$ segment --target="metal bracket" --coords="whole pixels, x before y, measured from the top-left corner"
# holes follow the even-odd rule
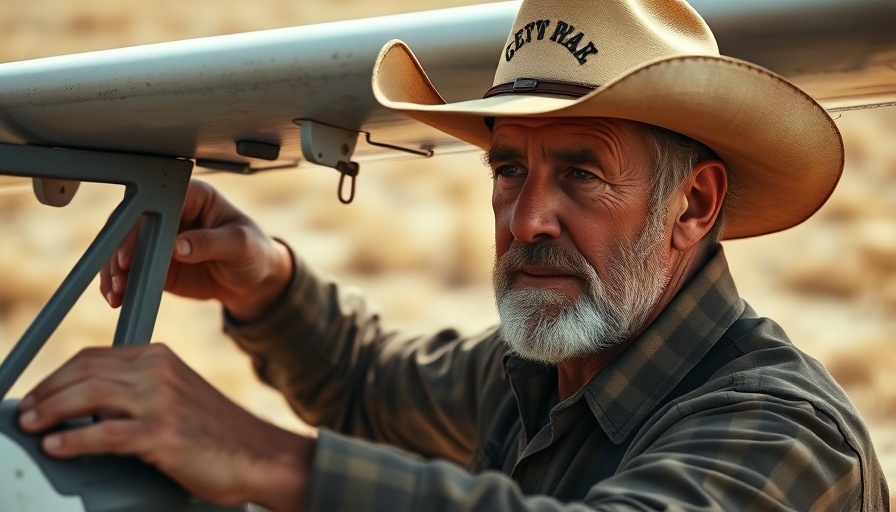
[[[312,163],[336,169],[340,162],[349,162],[356,146],[359,131],[345,129],[307,119],[296,120],[300,126],[301,148],[304,158]]]
[[[355,193],[355,183],[359,170],[359,165],[351,160],[357,141],[360,132],[341,128],[306,119],[295,120],[300,126],[301,149],[304,158],[312,163],[333,168],[340,172],[340,179],[337,192],[339,200],[344,204],[348,204],[353,201]],[[344,196],[344,182],[347,175],[350,180],[350,191],[348,196]]]
[[[193,164],[190,160],[78,150],[4,144],[0,142],[0,174],[37,178],[44,184],[59,180],[70,182],[92,182],[125,185],[123,198],[95,239],[0,365],[0,400],[4,396],[53,333],[83,292],[131,229],[140,222],[136,251],[113,341],[114,345],[146,343],[151,337],[160,302]]]
[[[369,132],[342,128],[309,119],[294,119],[294,123],[300,126],[301,147],[304,158],[309,162],[333,168],[341,173],[337,191],[338,199],[344,204],[352,203],[355,193],[355,183],[359,170],[359,164],[350,160],[356,146],[359,133],[364,133],[367,144],[425,157],[432,157],[434,153],[431,147],[419,150],[373,141]],[[350,178],[349,196],[345,195],[345,177]]]

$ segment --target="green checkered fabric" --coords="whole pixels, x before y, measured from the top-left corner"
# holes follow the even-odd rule
[[[887,510],[887,486],[864,424],[840,387],[818,362],[796,349],[773,321],[759,317],[739,298],[721,248],[642,334],[578,393],[558,404],[556,368],[523,360],[509,354],[494,328],[474,336],[463,336],[451,328],[426,337],[408,337],[388,329],[358,296],[320,278],[297,260],[295,277],[282,301],[258,322],[246,326],[227,321],[226,330],[252,358],[259,377],[280,390],[303,420],[320,427],[306,510],[346,511],[661,510]]]

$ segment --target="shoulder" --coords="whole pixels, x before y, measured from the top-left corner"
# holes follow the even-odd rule
[[[739,319],[724,336],[741,353],[712,377],[707,383],[705,392],[728,390],[762,394],[790,400],[805,401],[818,410],[841,422],[850,423],[859,419],[859,414],[844,391],[821,363],[795,346],[780,326],[771,319],[760,317]]]
[[[705,384],[676,401],[666,412],[672,424],[694,428],[724,424],[728,435],[735,437],[743,433],[748,437],[777,439],[796,452],[802,451],[807,465],[820,473],[839,467],[838,473],[845,477],[846,472],[855,471],[859,488],[864,490],[865,509],[873,509],[886,500],[886,483],[863,420],[845,392],[821,363],[795,346],[777,323],[767,318],[754,317],[739,319],[720,341],[732,343],[738,354],[709,378]],[[758,443],[755,449],[769,449],[766,443]],[[783,460],[790,460],[791,456],[782,454]]]

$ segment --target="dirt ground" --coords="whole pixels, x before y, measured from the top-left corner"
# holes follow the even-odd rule
[[[278,171],[251,176],[215,175],[207,177],[270,232],[287,240],[314,266],[364,290],[390,323],[423,332],[448,323],[472,332],[496,321],[488,277],[492,259],[492,224],[489,203],[490,181],[477,153],[438,158],[421,165],[419,161],[367,164],[355,203],[346,207],[335,201],[337,173],[325,168]],[[828,204],[806,223],[787,232],[724,244],[740,291],[757,311],[780,322],[797,345],[823,362],[856,403],[866,419],[889,481],[896,479],[896,431],[891,420],[896,412],[896,356],[892,338],[896,323],[896,108],[848,114],[838,119],[847,147],[847,167],[841,182]],[[98,0],[0,0],[1,62],[162,41],[246,31],[416,10],[425,7],[407,0],[388,2],[328,0],[234,2],[219,0],[157,0],[153,2]],[[114,187],[84,184],[71,205],[62,210],[42,206],[29,194],[0,194],[0,354],[5,355],[99,229],[121,194]],[[220,332],[220,310],[213,304],[165,297],[155,335],[228,395],[258,415],[291,429],[305,429],[275,392],[257,383],[246,360]],[[89,290],[12,391],[17,397],[82,346],[109,344],[116,317],[93,288]],[[439,0],[425,5],[433,8],[474,2]]]

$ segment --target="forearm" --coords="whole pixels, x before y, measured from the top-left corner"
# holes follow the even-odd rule
[[[256,370],[262,379],[283,392],[293,409],[308,423],[327,427],[343,433],[392,444],[433,456],[462,460],[468,456],[475,442],[478,395],[483,380],[500,369],[500,351],[487,344],[480,346],[472,339],[463,339],[454,331],[444,331],[431,337],[408,340],[382,330],[378,316],[370,310],[357,294],[342,292],[333,284],[319,279],[309,272],[301,261],[297,261],[295,275],[282,299],[259,321],[250,325],[228,323],[227,330],[253,359]]]
[[[352,304],[354,297],[340,297],[334,285],[326,283],[312,275],[303,262],[296,260],[294,276],[279,301],[252,323],[241,323],[228,316],[225,328],[241,348],[251,356],[256,371],[262,380],[283,392],[290,404],[305,421],[315,425],[337,423],[334,412],[347,397],[353,384],[347,380],[349,364],[358,365],[357,356],[351,353],[365,316],[361,304]]]

